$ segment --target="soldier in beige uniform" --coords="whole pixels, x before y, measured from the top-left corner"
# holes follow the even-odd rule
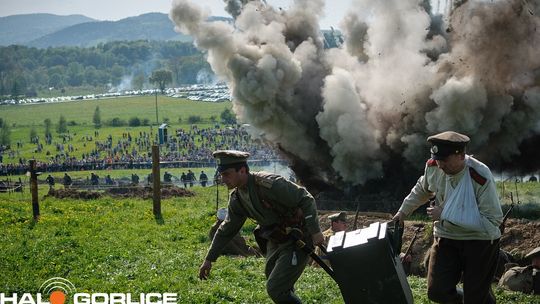
[[[346,231],[347,227],[347,216],[346,212],[338,212],[327,217],[331,222],[331,226],[323,232],[324,241],[324,245],[327,246],[330,238],[332,236],[336,233],[340,231]],[[329,266],[331,266],[329,262],[325,257],[323,251],[318,247],[315,248],[315,253],[322,258],[325,263]],[[319,266],[314,260],[311,263],[312,266],[317,267]]]
[[[440,303],[472,303],[470,304],[496,303],[491,290],[491,283],[496,267],[499,249],[499,240],[501,233],[499,229],[503,216],[497,194],[495,181],[488,167],[471,156],[465,154],[465,148],[470,139],[466,135],[450,131],[428,137],[428,142],[432,145],[431,150],[432,158],[427,161],[425,171],[404,201],[393,219],[401,221],[435,195],[435,204],[427,208],[427,213],[434,221],[434,242],[430,250],[430,259],[428,269],[428,297],[433,301]],[[443,209],[456,210],[455,206],[462,204],[466,201],[471,202],[471,206],[477,210],[468,209],[463,215],[477,214],[472,217],[476,225],[465,225],[456,221],[456,216],[449,218]],[[457,292],[456,286],[463,277],[463,295]],[[460,212],[454,212],[459,218]]]
[[[268,294],[275,303],[301,303],[300,299],[294,294],[294,285],[305,268],[308,258],[307,254],[296,246],[295,240],[291,239],[287,233],[292,228],[297,228],[303,232],[303,240],[309,244],[317,245],[323,243],[323,238],[320,228],[314,199],[305,188],[299,186],[277,175],[261,172],[250,172],[247,163],[248,153],[237,151],[217,151],[213,154],[217,161],[222,180],[231,191],[229,201],[227,216],[216,232],[209,250],[199,270],[199,277],[207,280],[213,263],[218,257],[220,252],[242,227],[247,218],[251,218],[259,224],[256,235],[261,249],[265,255],[266,260],[265,273],[267,279],[266,288]]]

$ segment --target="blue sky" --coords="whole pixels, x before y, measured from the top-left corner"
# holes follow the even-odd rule
[[[0,16],[5,16],[18,14],[41,13],[49,13],[61,15],[80,14],[99,20],[118,20],[127,17],[134,16],[150,12],[159,12],[168,13],[171,6],[172,0],[0,0]],[[326,11],[326,17],[321,20],[321,28],[329,28],[331,25],[338,28],[338,24],[344,15],[352,0],[327,0]],[[194,2],[207,7],[212,11],[212,15],[221,16],[227,15],[223,8],[224,5],[222,0],[195,0]],[[286,9],[293,0],[267,0],[268,4]]]

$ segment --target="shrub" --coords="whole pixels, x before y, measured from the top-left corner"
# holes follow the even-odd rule
[[[141,126],[141,120],[137,117],[133,117],[129,119],[128,124],[129,126],[134,127]]]
[[[108,121],[108,125],[114,127],[118,127],[127,125],[125,124],[127,123],[123,120],[117,117],[116,117]]]
[[[188,117],[188,123],[190,124],[194,124],[198,123],[202,121],[201,117],[197,115],[192,115]]]

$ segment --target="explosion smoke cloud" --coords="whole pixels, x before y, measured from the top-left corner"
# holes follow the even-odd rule
[[[230,86],[233,96],[233,109],[241,122],[250,124],[257,131],[252,134],[277,146],[295,163],[308,164],[324,181],[337,180],[358,184],[386,176],[387,164],[406,162],[417,166],[427,158],[426,135],[452,129],[472,136],[471,150],[487,162],[511,161],[520,157],[520,143],[539,137],[540,105],[540,36],[537,31],[540,24],[540,17],[529,12],[539,7],[538,0],[525,4],[521,0],[493,1],[470,0],[455,9],[447,21],[429,13],[429,2],[419,0],[356,0],[341,24],[345,38],[345,44],[339,49],[324,49],[318,23],[325,1],[296,0],[287,12],[260,1],[225,1],[228,10],[234,18],[234,25],[221,22],[206,22],[207,13],[187,0],[175,0],[170,15],[178,30],[193,36],[198,47],[208,51],[208,60],[215,73]]]

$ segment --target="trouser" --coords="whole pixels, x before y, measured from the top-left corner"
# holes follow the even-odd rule
[[[499,249],[499,240],[455,240],[436,237],[431,250],[428,272],[428,298],[434,302],[443,303],[488,304],[495,303],[495,299],[491,290],[491,285],[494,273],[497,265]],[[457,292],[456,286],[463,277],[463,296]]]
[[[269,240],[267,247],[265,273],[267,280],[266,286],[267,292],[270,297],[275,303],[284,304],[292,304],[301,303],[300,299],[294,294],[294,285],[302,273],[306,266],[308,259],[307,254],[300,249],[297,249],[292,240],[282,244],[277,244]]]

